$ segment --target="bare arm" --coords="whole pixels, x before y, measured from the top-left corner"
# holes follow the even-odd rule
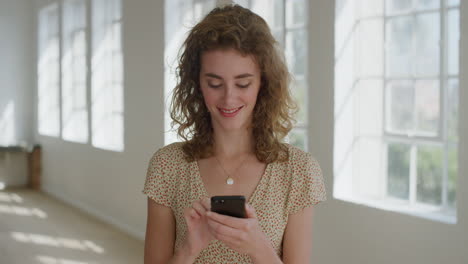
[[[193,263],[194,259],[193,257],[183,255],[188,251],[182,250],[174,255],[175,234],[176,226],[175,219],[172,210],[168,207],[159,204],[150,198],[148,197],[147,219],[147,223],[145,239],[144,256],[144,264],[163,264],[170,263],[174,264],[179,263]]]
[[[309,264],[311,260],[312,238],[312,230],[313,210],[313,206],[309,206],[298,212],[294,214],[289,215],[288,222],[285,232],[283,240],[283,263],[288,264],[292,264],[305,263]]]
[[[147,222],[145,238],[144,259],[144,264],[152,264],[167,263],[172,258],[175,239],[175,220],[172,211],[169,207],[164,206],[157,203],[148,196],[147,205]]]
[[[194,202],[192,206],[185,209],[184,214],[184,218],[188,226],[188,233],[186,239],[178,250],[174,251],[175,240],[176,236],[176,222],[172,210],[168,207],[159,204],[148,197],[148,214],[145,240],[144,264],[158,264],[162,263],[177,264],[186,264],[193,263],[199,254],[208,244],[213,238],[206,225],[205,212],[209,210],[208,197],[203,203],[202,200]]]

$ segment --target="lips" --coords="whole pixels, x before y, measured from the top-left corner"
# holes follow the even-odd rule
[[[241,107],[228,109],[224,108],[218,108],[218,109],[223,116],[226,117],[234,117],[243,107],[242,105]]]

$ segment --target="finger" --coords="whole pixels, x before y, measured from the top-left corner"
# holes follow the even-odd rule
[[[228,247],[236,251],[238,251],[239,247],[239,241],[237,241],[231,237],[220,234],[217,235],[216,239],[222,242]]]
[[[211,203],[210,198],[206,197],[204,197],[201,199],[201,203],[204,207],[206,211],[210,211],[211,209]]]
[[[208,222],[209,227],[212,231],[213,235],[216,237],[220,235],[225,236],[223,237],[228,237],[232,240],[239,240],[240,238],[239,234],[240,234],[239,230],[237,230],[229,226],[224,225],[221,223],[208,219],[207,224]]]
[[[254,207],[249,204],[246,203],[245,206],[247,218],[257,218],[256,212],[254,208]]]
[[[224,215],[209,211],[207,214],[208,218],[217,222],[221,224],[226,225],[235,229],[242,229],[245,227],[246,223],[245,224],[245,219]]]
[[[194,209],[201,215],[205,215],[207,210],[204,207],[199,201],[197,201],[192,204],[193,209]]]
[[[187,225],[190,231],[192,224],[195,219],[193,215],[194,211],[196,213],[194,209],[189,207],[184,209],[184,218]]]
[[[190,215],[190,216],[194,218],[195,219],[199,219],[201,216],[196,210],[192,209],[191,208]]]

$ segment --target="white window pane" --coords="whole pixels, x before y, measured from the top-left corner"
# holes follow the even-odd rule
[[[246,8],[249,8],[249,0],[235,0],[234,2],[237,4]]]
[[[374,76],[383,77],[383,57],[384,53],[383,44],[383,19],[368,19],[366,20],[362,20],[358,25],[358,32],[356,41],[358,46],[358,59],[356,63],[358,67],[359,71],[359,75],[361,78],[365,77]]]
[[[302,149],[302,150],[307,151],[307,136],[306,129],[298,128],[292,129],[288,136],[290,144]]]
[[[440,0],[416,0],[416,10],[421,10],[436,9],[440,8]]]
[[[448,44],[447,42],[448,64],[448,74],[453,75],[457,75],[459,71],[459,50],[460,28],[460,24],[459,26],[460,21],[459,10],[455,9],[456,10],[451,10],[447,12],[447,38]]]
[[[439,13],[430,13],[416,16],[414,31],[414,49],[415,53],[414,74],[417,76],[435,76],[439,74],[440,58],[440,49],[439,45],[440,39],[440,17]]]
[[[199,22],[205,16],[213,9],[218,5],[220,5],[224,4],[223,1],[209,0],[193,0],[193,9],[192,13],[193,15],[191,19],[194,19],[191,21],[195,26],[195,23]]]
[[[356,17],[354,12],[355,8],[352,1],[341,0],[336,2],[335,11],[335,37],[334,35],[335,43],[335,55],[336,59],[341,59],[337,57],[339,57],[344,50],[353,44],[354,40],[354,35],[353,33],[355,29]]]
[[[294,74],[302,75],[305,74],[305,70],[307,57],[306,52],[307,45],[307,41],[306,37],[307,37],[305,30],[293,30],[295,31],[288,32],[286,36],[286,58],[288,63],[288,67],[290,71]]]
[[[382,16],[383,15],[384,7],[384,0],[355,0],[357,7],[358,17],[363,18],[369,17]]]
[[[106,4],[110,7],[113,12],[112,17],[111,15],[112,20],[116,21],[121,19],[122,15],[122,7],[121,0],[105,0],[109,2]]]
[[[458,174],[458,151],[456,147],[450,147],[448,151],[448,188],[447,193],[448,197],[447,198],[449,207],[454,208],[456,208],[456,190]]]
[[[386,27],[387,46],[386,53],[386,73],[388,77],[402,76],[407,77],[411,76],[412,48],[413,25],[411,17],[408,16],[404,17],[399,17],[388,20]]]
[[[86,58],[84,57],[77,57],[74,62],[73,73],[69,75],[73,75],[73,81],[76,83],[86,83],[86,68],[87,70],[86,62]]]
[[[359,131],[360,135],[375,137],[377,138],[381,136],[383,128],[383,109],[382,105],[383,91],[383,81],[376,79],[371,79],[367,80],[360,80],[356,85],[357,90],[356,95],[356,123],[359,124]]]
[[[295,78],[295,79],[291,86],[292,92],[293,95],[298,105],[299,109],[296,118],[298,122],[298,123],[303,124],[307,123],[307,93],[306,84],[304,78]]]
[[[404,12],[410,11],[412,7],[412,2],[415,0],[386,0],[386,13],[389,14]]]
[[[280,46],[284,48],[284,39],[283,41],[284,31],[282,30],[273,30],[272,33],[274,37]]]
[[[283,29],[283,0],[251,0],[251,7],[252,11],[261,16],[268,24],[271,29],[274,30]]]
[[[429,146],[419,146],[417,153],[417,194],[416,192],[417,201],[430,204],[437,205],[441,205],[443,164],[443,152],[441,147]]]
[[[274,16],[274,5],[271,4],[271,1],[267,0],[253,0],[251,3],[251,10],[260,16],[267,22],[271,29],[272,28],[273,28],[275,24],[275,20],[280,19]]]
[[[438,80],[426,80],[422,81],[415,81],[415,94],[416,116],[416,128],[421,135],[431,136],[435,136],[438,134],[438,130],[440,117],[440,96]]]
[[[447,5],[450,6],[458,6],[460,4],[460,0],[447,0]]]
[[[286,27],[289,27],[297,25],[302,25],[306,24],[306,20],[307,4],[305,0],[286,0]]]
[[[284,26],[284,5],[284,1],[282,0],[272,0],[275,2],[273,3],[274,9],[274,13],[273,11],[274,17],[274,22],[273,24],[275,28],[283,28]]]
[[[387,109],[386,107],[387,115],[387,129],[393,132],[402,133],[406,133],[413,129],[413,120],[414,98],[414,91],[413,87],[412,82],[408,81],[394,81],[389,83],[387,87]]]
[[[448,82],[448,103],[447,101],[448,109],[447,117],[448,119],[448,128],[447,126],[448,134],[448,140],[451,142],[458,142],[458,119],[459,97],[459,84],[458,79],[450,79]]]
[[[388,161],[387,174],[387,193],[389,196],[407,200],[409,199],[409,186],[410,164],[410,146],[405,144],[399,143],[388,143],[387,157]]]

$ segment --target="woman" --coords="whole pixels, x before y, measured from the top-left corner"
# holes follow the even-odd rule
[[[191,30],[185,42],[178,69],[179,83],[175,89],[171,110],[171,116],[185,142],[171,144],[157,151],[151,159],[143,193],[148,194],[148,214],[145,244],[145,263],[309,263],[312,237],[312,205],[325,200],[325,189],[319,165],[311,155],[281,141],[292,128],[292,111],[295,107],[288,90],[289,76],[284,60],[266,23],[263,19],[249,10],[236,5],[230,5],[220,8],[216,8]],[[209,197],[215,195],[245,195],[247,202],[246,206],[247,218],[236,218],[210,212]]]

